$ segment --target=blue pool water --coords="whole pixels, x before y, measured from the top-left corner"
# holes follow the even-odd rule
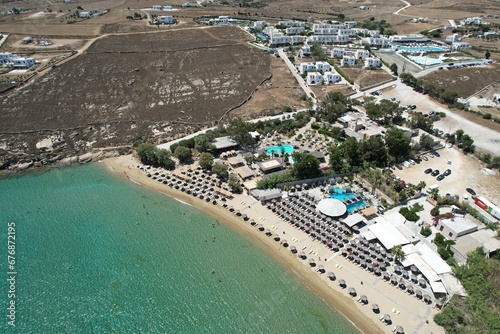
[[[260,39],[265,42],[267,41],[267,39],[264,35],[260,34],[256,34],[256,36]]]
[[[439,59],[433,58],[425,56],[408,56],[409,59],[418,64],[426,66],[440,64],[443,62]]]
[[[336,194],[341,194],[343,193],[342,188],[336,187],[334,188],[333,189],[333,193]]]
[[[400,51],[413,52],[423,52],[421,51],[430,52],[443,52],[446,50],[444,49],[439,47],[429,46],[410,47],[406,46],[398,46],[398,50]]]
[[[362,200],[355,202],[347,205],[347,212],[353,212],[354,210],[366,207],[366,203]]]
[[[339,200],[344,200],[349,199],[355,196],[355,194],[353,193],[332,193],[334,194],[330,194],[330,198],[336,199]]]
[[[289,145],[281,145],[279,146],[273,146],[269,147],[266,149],[266,153],[270,155],[274,153],[273,152],[276,154],[281,154],[284,149],[284,153],[291,154],[294,150],[293,146]]]

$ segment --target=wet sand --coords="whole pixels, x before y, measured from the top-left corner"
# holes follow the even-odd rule
[[[392,287],[388,283],[351,263],[338,253],[334,253],[325,246],[311,239],[305,232],[297,230],[287,223],[282,221],[253,198],[246,195],[237,195],[227,203],[256,221],[288,241],[290,246],[296,246],[299,253],[303,248],[307,255],[307,260],[301,260],[289,250],[251,225],[222,207],[199,199],[151,179],[134,166],[140,163],[130,155],[103,160],[107,166],[115,175],[126,179],[192,205],[219,220],[237,232],[246,236],[262,249],[279,261],[305,284],[333,308],[344,315],[348,319],[363,333],[391,333],[396,324],[403,326],[406,333],[444,333],[444,330],[433,322],[432,317],[437,311],[430,306],[398,289]],[[368,298],[368,305],[363,305],[348,295],[347,289],[342,289],[337,282],[341,278],[345,280],[348,286],[356,289],[358,296],[365,294]],[[333,271],[337,277],[337,281],[330,281],[325,274],[319,274],[316,268],[311,268],[308,264],[311,258],[325,267],[326,272]],[[390,326],[383,323],[378,319],[385,313],[390,314],[393,322]],[[371,307],[372,302],[380,306],[380,313],[374,313]],[[399,315],[390,311],[397,308]]]

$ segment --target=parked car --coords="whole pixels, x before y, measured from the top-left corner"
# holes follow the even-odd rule
[[[476,194],[476,192],[471,188],[466,188],[466,191],[472,195],[475,196]]]
[[[447,176],[451,174],[451,169],[447,169],[443,174],[445,176]]]
[[[427,169],[423,172],[426,174],[428,174],[432,173],[433,170],[430,168]]]
[[[396,167],[400,170],[404,169],[403,168],[403,165],[401,164],[397,164]]]
[[[412,159],[408,159],[408,161],[411,165],[415,165],[415,161]]]
[[[438,152],[434,151],[431,153],[433,154],[437,157],[440,157],[440,154]]]
[[[431,174],[432,176],[436,176],[440,174],[440,171],[436,169],[437,170],[434,170]]]
[[[425,155],[421,155],[420,158],[425,161],[428,161],[428,159]]]
[[[445,176],[441,174],[442,175],[437,176],[437,178],[435,178],[439,181],[442,181],[445,177]]]

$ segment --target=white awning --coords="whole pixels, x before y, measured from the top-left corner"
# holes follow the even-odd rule
[[[431,280],[430,284],[431,288],[434,293],[447,293],[447,291],[444,285],[440,282],[432,282]]]
[[[388,250],[392,249],[396,245],[405,245],[411,242],[402,234],[397,230],[395,226],[388,222],[384,219],[378,216],[375,220],[377,223],[368,227],[369,229],[384,246]]]
[[[365,220],[363,216],[359,213],[354,213],[356,214],[353,214],[344,219],[341,219],[341,221],[347,225],[347,226],[352,227],[358,223],[363,222],[365,222]]]

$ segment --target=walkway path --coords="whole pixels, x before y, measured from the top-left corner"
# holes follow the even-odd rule
[[[402,2],[406,4],[406,6],[399,9],[392,14],[399,15],[403,15],[399,13],[401,12],[401,11],[410,7],[411,5],[410,3],[404,0],[401,0]],[[404,15],[407,16],[409,15]]]

